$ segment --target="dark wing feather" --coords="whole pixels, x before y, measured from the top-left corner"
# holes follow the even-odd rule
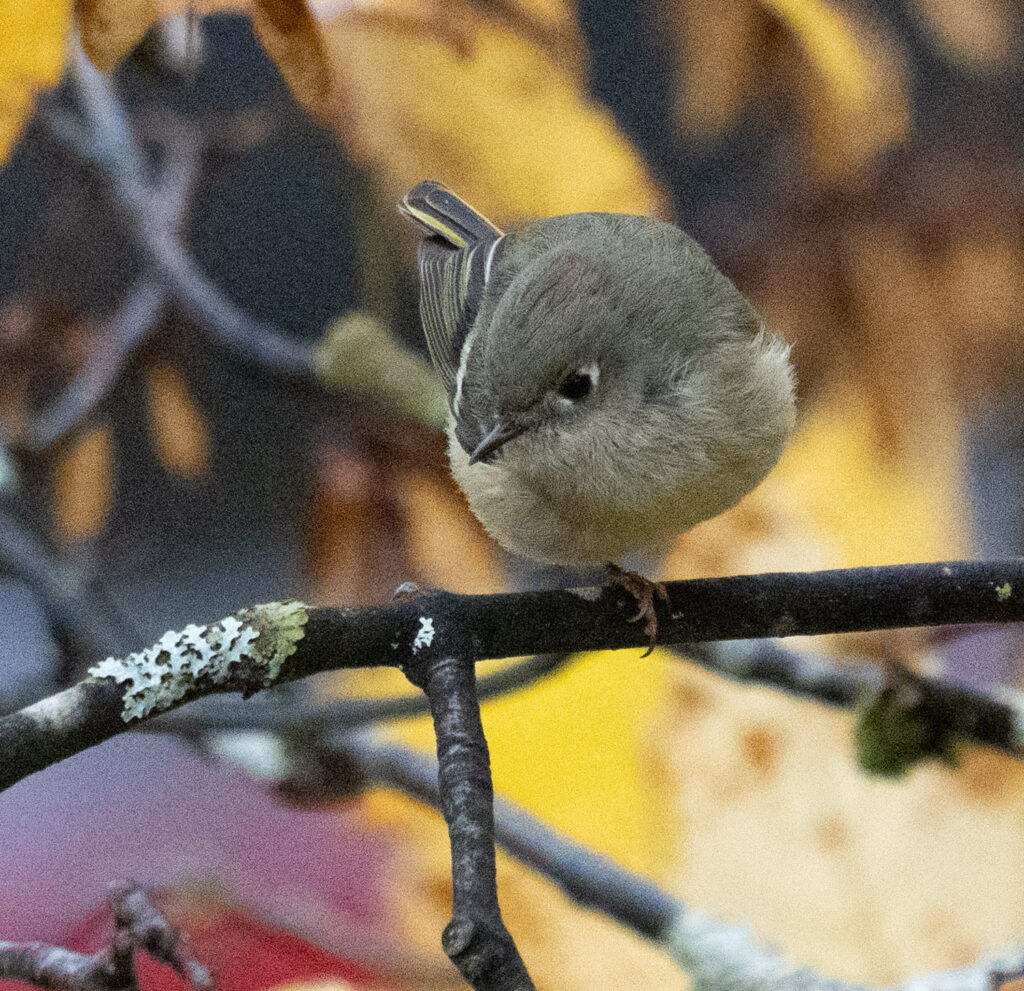
[[[440,183],[424,182],[415,187],[402,202],[399,209],[431,234],[421,244],[418,257],[421,286],[420,299],[421,320],[431,358],[446,388],[450,407],[454,404],[458,370],[464,343],[478,312],[480,301],[486,285],[487,259],[503,232]]]

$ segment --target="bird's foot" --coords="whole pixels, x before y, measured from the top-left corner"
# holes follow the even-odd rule
[[[637,612],[629,618],[629,622],[643,622],[643,631],[648,639],[648,647],[642,657],[646,657],[651,654],[657,642],[658,622],[655,597],[667,605],[669,601],[668,593],[663,583],[653,581],[635,572],[624,569],[613,563],[608,563],[606,567],[606,579],[609,586],[620,588],[626,592],[634,599],[637,606]]]

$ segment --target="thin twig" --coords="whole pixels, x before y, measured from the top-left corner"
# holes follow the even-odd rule
[[[209,973],[192,955],[178,933],[153,906],[142,889],[131,883],[112,884],[109,897],[114,916],[115,932],[110,945],[92,956],[40,943],[0,942],[0,978],[9,978],[39,987],[64,991],[139,991],[135,962],[136,951],[143,950],[156,960],[171,967],[196,991],[213,991],[214,983]]]
[[[662,939],[682,907],[679,901],[645,878],[621,868],[613,862],[562,836],[514,803],[499,797],[494,802],[495,837],[498,843],[518,860],[556,883],[579,904],[599,911],[641,935],[651,939]],[[357,761],[369,781],[396,788],[436,809],[440,808],[437,762],[408,748],[378,741],[366,734],[332,737],[334,748]]]
[[[14,511],[7,499],[0,497],[0,571],[20,581],[37,596],[50,623],[54,635],[64,650],[76,656],[91,659],[111,652],[120,653],[129,647],[128,631],[121,619],[97,594],[81,571],[62,560],[30,528]]]
[[[832,980],[807,968],[796,968],[776,952],[762,947],[747,931],[687,908],[684,903],[642,876],[623,869],[606,858],[561,835],[529,813],[509,801],[497,797],[494,804],[495,840],[513,857],[555,883],[580,905],[600,912],[642,936],[660,942],[694,980],[694,988],[710,991],[744,988],[763,991],[869,991],[864,986]],[[335,738],[336,750],[360,766],[367,782],[396,788],[437,810],[440,806],[436,762],[403,746],[379,741],[365,733]],[[1024,961],[1024,951],[998,962],[980,961],[971,967],[922,975],[888,991],[991,991],[991,978],[1017,975]]]
[[[129,358],[154,328],[165,303],[165,290],[153,279],[142,279],[133,287],[107,322],[84,367],[53,404],[36,416],[25,437],[17,437],[17,446],[34,453],[43,451],[66,437],[85,422],[110,391]]]
[[[311,350],[302,342],[292,339],[268,323],[248,316],[222,293],[201,270],[179,240],[176,226],[155,214],[143,158],[110,81],[91,64],[77,39],[73,41],[70,67],[80,98],[86,127],[71,130],[81,151],[95,163],[107,180],[126,231],[148,258],[152,273],[188,315],[230,350],[279,374],[311,377],[313,369]]]

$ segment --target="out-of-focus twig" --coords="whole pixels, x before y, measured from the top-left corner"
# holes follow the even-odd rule
[[[307,701],[257,697],[241,705],[238,699],[206,698],[182,709],[169,712],[145,726],[147,730],[195,735],[212,732],[258,730],[281,732],[300,731],[306,736],[323,732],[349,731],[372,723],[423,716],[430,713],[429,703],[422,694],[378,698],[340,698],[318,704]],[[573,655],[564,653],[538,655],[477,680],[477,695],[483,701],[523,689],[563,668]]]
[[[99,595],[79,569],[60,559],[14,511],[9,501],[0,496],[0,571],[22,582],[37,596],[50,623],[55,637],[65,651],[75,657],[88,659],[128,649],[131,634],[122,620]]]
[[[694,987],[703,991],[830,991],[868,991],[866,987],[833,980],[806,968],[795,967],[777,953],[760,946],[748,931],[694,911],[644,877],[625,870],[604,857],[560,835],[522,808],[498,797],[494,807],[496,841],[512,856],[557,884],[579,904],[602,913],[647,938],[661,942],[694,981]],[[395,788],[432,807],[439,808],[438,768],[434,760],[399,745],[380,741],[365,733],[335,739],[334,746],[362,769],[364,782]],[[980,961],[969,968],[922,975],[888,991],[990,991],[991,976],[1015,973],[1024,962],[1024,951],[1018,950],[1012,957],[996,962]]]
[[[282,374],[308,376],[312,374],[311,350],[300,341],[294,340],[266,322],[248,316],[230,300],[203,273],[181,243],[176,229],[154,209],[143,157],[110,81],[90,63],[76,38],[73,44],[70,65],[82,109],[82,126],[70,130],[82,153],[95,164],[108,182],[114,202],[124,220],[125,232],[137,243],[149,261],[152,272],[179,306],[202,328],[237,355]]]
[[[210,974],[192,955],[178,933],[153,906],[143,890],[133,883],[111,884],[110,901],[114,914],[115,932],[110,945],[92,956],[40,943],[0,942],[0,977],[21,981],[38,987],[66,991],[139,991],[135,962],[135,953],[141,949],[158,961],[171,967],[196,991],[213,991],[214,983]]]
[[[36,416],[26,435],[17,438],[18,447],[33,452],[42,451],[65,437],[85,421],[108,393],[127,361],[154,328],[167,302],[167,291],[161,280],[144,275],[132,288],[103,328],[83,369],[51,405]],[[183,223],[198,174],[202,149],[199,131],[179,117],[164,115],[161,121],[163,128],[163,160],[160,175],[139,194],[148,204],[149,222],[176,235]],[[94,152],[103,142],[95,127],[92,133],[79,123],[64,130],[75,138],[74,143],[79,150]]]
[[[106,396],[132,354],[153,329],[165,305],[165,292],[159,283],[151,279],[141,279],[129,292],[116,311],[108,320],[83,369],[51,405],[36,416],[25,436],[17,437],[17,447],[36,453],[43,451],[64,438],[85,422]]]

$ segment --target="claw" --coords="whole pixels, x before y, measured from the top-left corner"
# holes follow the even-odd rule
[[[670,601],[664,584],[652,581],[637,573],[626,570],[611,562],[606,567],[606,579],[609,586],[622,589],[633,598],[637,606],[637,612],[627,620],[632,623],[643,622],[643,631],[648,641],[648,647],[641,658],[649,656],[657,644],[658,620],[655,599],[656,595],[666,606]]]

